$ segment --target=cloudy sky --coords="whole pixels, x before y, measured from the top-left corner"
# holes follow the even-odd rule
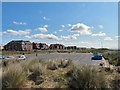
[[[5,44],[12,40],[29,40],[32,42],[41,42],[49,44],[52,43],[59,43],[63,44],[67,46],[75,45],[81,47],[96,47],[96,48],[100,47],[113,48],[117,48],[118,44],[117,40],[118,36],[118,7],[118,3],[108,2],[80,2],[75,3],[71,2],[72,3],[66,2],[62,2],[58,3],[53,2],[45,3],[41,2],[31,3],[29,2],[9,3],[6,2],[2,3],[2,32],[0,32],[0,36],[4,39],[2,39],[2,43]]]

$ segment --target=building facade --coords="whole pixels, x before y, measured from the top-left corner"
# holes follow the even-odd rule
[[[33,46],[31,42],[29,41],[18,40],[14,40],[8,43],[4,46],[4,50],[17,51],[29,51],[33,49]]]
[[[70,50],[76,50],[78,48],[75,46],[68,46],[66,47],[65,48],[65,49]]]
[[[49,49],[64,49],[64,45],[60,44],[51,44],[49,47]]]
[[[45,43],[39,43],[40,49],[45,50],[49,48],[47,44]]]
[[[47,44],[45,43],[34,43],[33,41],[32,45],[33,43],[33,49],[40,50],[45,50],[49,48]]]
[[[32,46],[33,44],[33,49],[40,49],[40,47],[39,43],[34,43],[33,41]]]

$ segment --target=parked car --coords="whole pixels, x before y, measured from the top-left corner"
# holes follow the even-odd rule
[[[90,58],[93,60],[102,60],[102,54],[98,53],[93,53],[93,56]]]
[[[25,55],[21,55],[21,57],[20,55],[18,59],[22,59],[25,60],[26,58],[26,56]]]
[[[0,54],[0,59],[5,59],[5,56],[1,55]]]
[[[13,56],[5,56],[5,59],[15,59],[15,57]]]

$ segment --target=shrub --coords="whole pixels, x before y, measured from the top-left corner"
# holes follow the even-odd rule
[[[118,63],[119,55],[118,51],[113,51],[109,52],[103,53],[104,58],[108,59],[110,64],[115,65],[119,64]]]
[[[72,61],[70,60],[60,60],[59,64],[58,62],[58,67],[64,68],[70,65]]]
[[[45,66],[44,62],[38,59],[34,59],[36,60],[31,60],[28,64],[28,68],[30,72],[33,72],[38,71],[42,73],[45,71]]]
[[[3,86],[3,88],[18,88],[23,86],[27,79],[27,75],[26,74],[22,69],[20,66],[14,67],[16,66],[12,66],[7,69],[9,70],[6,70],[3,74],[2,82]]]
[[[24,60],[21,64],[22,67],[24,71],[29,73],[30,72],[34,72],[36,69],[44,71],[45,68],[43,66],[44,62],[43,64],[42,60],[36,59],[33,59],[29,60],[24,62]]]
[[[57,63],[56,60],[49,60],[47,64],[47,69],[51,70],[55,70],[59,67],[57,67]]]
[[[37,70],[33,71],[33,73],[29,75],[28,79],[29,77],[29,80],[31,80],[35,82],[36,82],[36,81],[40,75],[42,75],[41,71],[39,69],[35,69]]]
[[[65,68],[70,65],[72,61],[70,60],[66,60],[68,59],[64,60],[63,59],[61,60],[58,59],[54,60],[49,60],[47,64],[47,68],[51,70],[56,70],[58,68]]]
[[[109,86],[109,82],[108,84],[107,79],[105,79],[105,74],[101,72],[100,73],[94,68],[96,67],[90,66],[85,65],[87,66],[85,66],[81,65],[81,66],[77,68],[78,67],[75,67],[67,73],[67,77],[68,75],[70,77],[69,82],[69,84],[68,84],[70,88],[106,88]]]
[[[30,78],[28,79],[34,81],[36,85],[38,85],[42,83],[44,81],[42,77],[40,76],[43,74],[42,67],[39,63],[37,64],[35,64],[30,67],[32,68],[29,68],[32,73],[33,74],[30,74],[28,78]]]
[[[30,72],[32,72],[36,75],[42,75],[42,68],[41,64],[33,64],[35,65],[31,65],[31,67],[29,67]]]
[[[40,61],[42,60],[36,59],[32,59],[25,62],[22,62],[21,65],[24,71],[27,72],[28,78],[30,80],[34,81],[35,84],[38,85],[42,83],[43,82],[43,78],[41,76],[44,72],[45,71],[45,67],[41,64],[44,64]]]
[[[23,71],[26,72],[27,75],[29,75],[29,67],[28,69],[29,65],[29,61],[26,60],[24,63],[24,61],[20,63],[21,66]]]
[[[2,67],[7,67],[9,63],[9,61],[5,60],[3,60],[2,63]]]
[[[117,89],[115,90],[119,89],[118,90],[120,89],[120,75],[115,75],[115,76],[111,82],[111,87]]]
[[[54,70],[58,69],[57,68],[56,64],[52,63],[50,63],[47,65],[47,69]]]

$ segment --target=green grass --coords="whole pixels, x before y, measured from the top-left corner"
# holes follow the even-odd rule
[[[103,54],[104,56],[104,58],[108,59],[110,64],[113,65],[117,65],[118,63],[119,55],[118,51],[114,51],[110,52],[107,52]]]
[[[0,55],[2,55],[2,51],[0,51]]]
[[[93,49],[79,50],[67,50],[61,49],[63,50],[57,49],[59,50],[40,50],[26,51],[2,51],[2,55],[8,55],[21,54],[23,53],[28,54],[42,53],[56,53],[54,52],[61,53],[70,53],[74,52],[79,53],[88,53],[92,52],[90,53],[96,52],[103,53],[107,51],[110,51],[108,50],[97,49]]]

